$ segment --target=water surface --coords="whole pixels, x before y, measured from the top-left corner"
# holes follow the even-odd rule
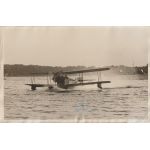
[[[51,92],[46,88],[40,88],[35,91],[31,91],[29,86],[24,85],[29,82],[29,77],[8,77],[5,81],[5,96],[4,100],[5,114],[5,119],[12,120],[24,120],[28,119],[32,120],[36,119],[41,120],[78,120],[82,119],[86,120],[115,119],[147,119],[148,113],[148,89],[147,80],[140,80],[134,77],[127,77],[123,78],[111,78],[112,84],[106,84],[103,86],[103,90],[99,90],[96,85],[89,86],[77,87],[68,91],[60,91],[58,90]]]

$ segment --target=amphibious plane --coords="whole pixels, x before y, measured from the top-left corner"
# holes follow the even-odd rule
[[[55,87],[57,86],[59,88],[64,89],[68,89],[76,86],[80,86],[96,84],[98,88],[102,89],[102,84],[107,83],[112,83],[109,81],[102,81],[101,78],[101,71],[105,71],[111,69],[109,68],[96,68],[92,69],[88,69],[73,71],[61,71],[53,73],[52,79],[50,76],[50,73],[42,74],[44,73],[39,74],[35,73],[32,74],[31,79],[31,83],[29,84],[25,84],[31,87],[31,90],[36,90],[37,87],[48,87],[49,90],[51,90]],[[84,80],[84,75],[86,73],[90,73],[93,72],[97,72],[98,79],[96,80],[98,81]],[[46,75],[47,77],[47,83],[45,84],[37,84],[35,81],[35,77],[39,75]],[[68,76],[71,75],[77,75],[79,76],[75,79],[74,79]],[[52,80],[55,83],[53,84],[52,85]]]

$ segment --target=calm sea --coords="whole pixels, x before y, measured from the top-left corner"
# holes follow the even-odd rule
[[[50,91],[46,88],[40,88],[35,91],[31,91],[29,87],[24,84],[29,83],[30,77],[8,77],[5,81],[5,98],[4,96],[5,119],[12,120],[50,120],[67,121],[74,120],[72,121],[88,120],[113,119],[147,119],[148,115],[148,80],[141,80],[135,76],[129,76],[123,76],[117,77],[115,76],[110,78],[112,83],[104,85],[102,90],[99,90],[96,85],[76,87],[73,89],[66,91],[62,91],[58,90]]]

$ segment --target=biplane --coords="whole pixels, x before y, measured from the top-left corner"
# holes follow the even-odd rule
[[[109,68],[96,68],[92,69],[88,69],[72,71],[62,71],[56,72],[52,74],[52,78],[49,72],[47,73],[40,73],[42,74],[33,73],[31,77],[31,83],[29,84],[25,84],[31,87],[31,90],[36,90],[36,88],[41,87],[48,87],[49,90],[51,90],[55,87],[57,86],[59,88],[64,89],[68,89],[73,87],[80,86],[96,84],[98,88],[102,89],[102,84],[108,83],[112,83],[109,81],[102,81],[101,78],[101,71],[105,71],[111,69]],[[84,79],[84,74],[86,73],[90,73],[92,72],[97,72],[97,77],[98,77],[97,81],[93,81]],[[36,83],[35,78],[35,77],[39,75],[46,75],[47,77],[47,83],[45,84],[40,84]],[[71,75],[76,75],[78,76],[74,79],[68,76],[73,76]],[[55,84],[52,84],[52,80],[53,82]]]

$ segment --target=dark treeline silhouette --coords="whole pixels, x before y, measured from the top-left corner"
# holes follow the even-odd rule
[[[72,66],[62,67],[58,66],[54,67],[50,66],[46,66],[32,65],[24,65],[20,64],[10,65],[6,64],[5,66],[4,64],[4,72],[5,76],[29,76],[33,74],[31,73],[38,73],[36,74],[41,73],[39,74],[46,73],[52,73],[60,71],[67,71],[80,69],[84,69],[87,67],[81,66]]]
[[[40,74],[49,72],[52,73],[60,71],[69,71],[78,70],[94,68],[93,66],[89,67],[81,66],[69,66],[65,67],[55,66],[57,67],[47,66],[31,65],[24,65],[20,64],[10,65],[6,64],[5,66],[4,64],[4,75],[7,76],[31,76],[33,72],[34,73],[40,73]],[[121,65],[119,66],[108,66],[106,67],[110,67],[112,72],[119,74],[126,74],[130,75],[135,74],[148,74],[148,65],[141,67],[129,67]]]
[[[148,74],[148,65],[144,66],[139,66],[141,67],[138,66],[134,67],[130,67],[121,65],[119,66],[112,66],[110,67],[112,71],[113,72],[119,74],[129,75],[140,74]]]

